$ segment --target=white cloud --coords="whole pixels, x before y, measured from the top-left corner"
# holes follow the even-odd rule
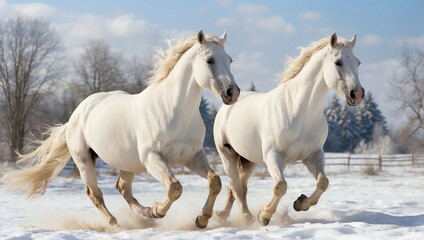
[[[3,17],[12,17],[16,15],[22,15],[37,18],[46,18],[55,16],[58,12],[55,8],[47,4],[41,3],[37,3],[15,4],[9,4],[5,1],[0,1],[0,15]]]
[[[359,69],[359,75],[362,86],[365,88],[366,92],[371,92],[384,115],[387,119],[389,125],[397,126],[404,120],[400,117],[396,117],[395,113],[397,109],[397,105],[389,99],[390,92],[392,91],[390,83],[393,79],[394,75],[400,68],[400,64],[399,60],[395,59],[386,59],[378,62],[368,63],[364,62]]]
[[[380,36],[372,34],[368,34],[364,36],[362,40],[363,44],[367,46],[374,46],[382,43],[383,42],[383,38],[380,37]]]
[[[300,17],[305,20],[312,21],[318,20],[321,19],[321,14],[318,12],[306,11],[308,12],[304,12],[300,13]]]
[[[227,6],[231,5],[232,1],[233,0],[215,0],[216,3],[223,6]]]
[[[236,13],[247,16],[251,16],[251,17],[255,16],[268,12],[268,10],[269,10],[267,6],[254,4],[247,4],[243,3],[243,4],[238,5],[236,9]]]
[[[237,56],[233,57],[234,61],[235,61],[232,66],[232,71],[240,88],[244,90],[248,88],[253,81],[257,87],[258,85],[260,91],[268,90],[275,87],[275,79],[271,70],[266,63],[265,54],[260,51],[249,52],[251,51],[241,51]]]
[[[292,24],[283,19],[282,17],[278,16],[270,16],[272,17],[258,19],[255,24],[259,29],[269,32],[277,33],[290,34],[294,32],[294,28]]]
[[[234,18],[221,18],[217,20],[216,19],[215,24],[221,27],[227,27],[234,26],[238,23],[237,22]]]
[[[42,18],[55,16],[57,14],[57,10],[53,7],[49,5],[41,3],[30,3],[26,4],[18,4],[13,6],[12,11],[15,14],[23,15],[35,18]]]
[[[409,37],[405,37],[397,38],[395,39],[390,42],[390,45],[399,47],[400,46],[404,46],[402,45],[407,44],[408,46],[420,48],[424,48],[424,34],[423,36]]]

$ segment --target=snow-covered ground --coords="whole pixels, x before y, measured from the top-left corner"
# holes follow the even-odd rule
[[[0,239],[234,239],[386,239],[424,239],[424,168],[402,168],[397,173],[393,168],[376,175],[367,175],[362,171],[347,172],[343,169],[329,169],[327,174],[330,180],[330,186],[317,205],[306,212],[296,212],[292,207],[293,201],[302,193],[309,194],[315,189],[315,181],[301,164],[287,169],[288,191],[280,203],[278,210],[268,226],[250,225],[241,225],[237,205],[235,205],[228,223],[222,225],[213,219],[205,230],[199,230],[194,225],[194,219],[200,212],[207,195],[207,181],[194,175],[177,175],[184,188],[181,198],[175,202],[165,218],[152,221],[134,214],[128,207],[125,201],[113,187],[117,177],[103,174],[99,179],[99,184],[104,194],[105,201],[109,209],[117,218],[123,228],[117,229],[109,227],[103,217],[86,196],[84,186],[79,178],[75,179],[62,175],[55,179],[49,186],[45,195],[38,199],[31,201],[26,200],[24,194],[5,191],[0,183]],[[165,187],[147,174],[143,174],[136,177],[133,187],[137,199],[144,205],[151,205],[165,198]],[[255,215],[260,207],[271,198],[272,182],[268,177],[262,179],[260,173],[252,177],[249,182],[248,202],[252,211]],[[219,195],[215,209],[222,209],[228,181],[227,176],[222,176],[223,190]]]

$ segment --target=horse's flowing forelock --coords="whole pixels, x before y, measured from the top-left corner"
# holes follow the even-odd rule
[[[330,42],[330,38],[324,38],[316,42],[311,43],[307,48],[300,48],[301,52],[299,56],[288,61],[286,68],[282,75],[282,80],[281,78],[280,83],[282,83],[292,79],[297,76],[297,74],[301,71],[304,66],[311,58],[313,54],[321,50],[327,46]],[[350,45],[349,45],[347,40],[342,38],[338,38],[337,47],[342,46],[346,46],[350,48]]]
[[[169,48],[165,52],[163,49],[159,48],[154,58],[154,63],[152,72],[151,77],[147,80],[147,84],[149,85],[160,82],[166,78],[172,70],[183,54],[197,43],[197,37],[195,36],[185,40],[175,39],[167,40]],[[222,46],[218,37],[211,35],[205,35],[205,41],[212,41]]]

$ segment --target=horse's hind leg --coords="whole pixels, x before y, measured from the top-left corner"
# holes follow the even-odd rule
[[[154,178],[163,183],[167,186],[168,194],[167,199],[163,202],[153,207],[152,212],[152,216],[156,218],[163,218],[166,214],[173,202],[179,198],[182,193],[182,186],[178,180],[175,177],[169,168],[160,154],[155,152],[151,152],[148,156],[147,160],[146,169]]]
[[[217,213],[218,217],[223,221],[227,219],[229,215],[235,199],[238,201],[242,215],[246,221],[250,221],[253,217],[247,205],[246,196],[244,192],[244,188],[247,192],[247,180],[251,173],[250,170],[254,171],[249,166],[249,170],[244,173],[240,172],[240,157],[228,143],[223,146],[218,146],[218,151],[220,155],[223,165],[224,170],[230,179],[229,186],[227,193],[227,201],[223,210]],[[244,186],[243,185],[242,181],[245,181]],[[253,168],[253,164],[251,167]]]
[[[128,203],[130,207],[130,208],[146,217],[152,218],[153,217],[151,208],[142,206],[133,196],[132,189],[132,183],[135,176],[135,173],[128,172],[120,170],[120,176],[117,181],[115,185],[116,188],[121,194]]]
[[[206,156],[203,151],[199,151],[197,154],[187,165],[188,168],[200,176],[208,180],[209,188],[209,194],[206,202],[202,210],[202,214],[197,217],[195,222],[197,227],[201,228],[205,228],[207,225],[209,220],[212,216],[213,212],[213,207],[218,194],[221,190],[222,185],[220,178],[212,169],[209,164]]]
[[[241,205],[246,207],[247,208],[243,210],[243,212],[248,221],[253,220],[253,216],[251,215],[249,210],[247,207],[247,193],[248,189],[247,186],[248,180],[253,172],[255,168],[256,164],[240,156],[239,161],[239,167],[238,165],[239,171],[239,176],[242,189],[242,192]]]
[[[104,202],[103,195],[97,184],[97,180],[94,162],[90,155],[89,150],[85,151],[79,151],[77,155],[76,151],[71,151],[72,157],[80,172],[81,179],[86,184],[86,190],[87,194],[93,203],[107,219],[108,223],[112,225],[118,225],[116,218],[112,215],[106,207]]]
[[[296,211],[307,211],[311,206],[316,205],[321,195],[325,192],[328,187],[329,183],[328,179],[324,173],[324,153],[322,149],[318,151],[313,153],[308,158],[303,161],[307,167],[309,171],[313,174],[317,181],[316,186],[317,186],[315,190],[311,196],[307,197],[303,194],[294,202],[293,206]]]

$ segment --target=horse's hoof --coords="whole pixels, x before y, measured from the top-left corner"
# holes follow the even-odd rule
[[[257,218],[258,222],[263,226],[267,226],[269,224],[270,220],[270,218],[267,218],[263,217],[261,213],[262,213],[262,210],[258,212]]]
[[[204,224],[204,225],[200,223],[200,217],[202,216],[198,216],[195,221],[195,223],[198,228],[203,229],[207,227],[207,221],[206,224]]]
[[[152,209],[152,217],[155,218],[162,218],[166,215],[159,214],[157,211],[158,206],[154,206]]]
[[[298,197],[298,198],[293,204],[293,208],[297,211],[306,211],[310,208],[308,207],[302,207],[302,206],[307,199],[307,196],[303,194],[302,195]]]

